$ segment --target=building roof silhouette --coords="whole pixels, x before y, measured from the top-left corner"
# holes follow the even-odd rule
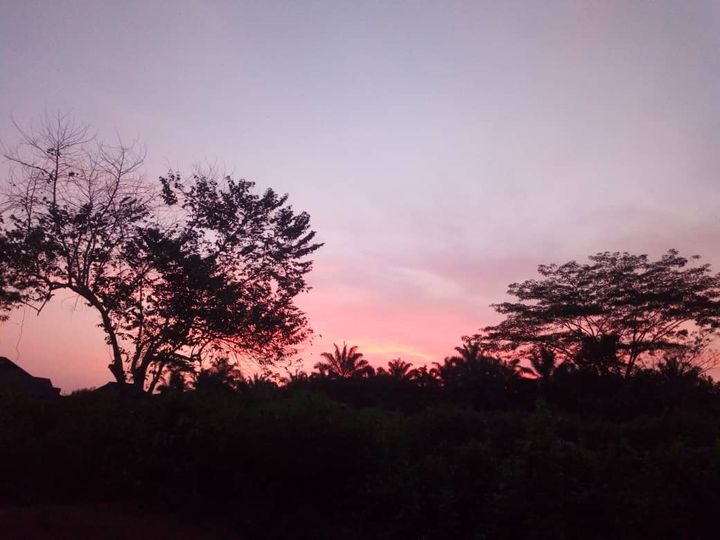
[[[47,378],[37,377],[33,376],[7,358],[0,356],[0,393],[7,393],[29,395],[34,397],[49,398],[59,397],[60,388],[53,387],[51,380]]]

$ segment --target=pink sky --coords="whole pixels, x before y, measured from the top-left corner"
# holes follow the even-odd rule
[[[720,100],[720,14],[716,2],[345,2],[95,1],[4,2],[0,19],[0,140],[13,142],[12,117],[25,125],[47,111],[70,111],[105,135],[139,139],[148,146],[147,177],[152,179],[171,167],[187,171],[196,164],[213,163],[290,195],[295,208],[307,210],[325,247],[317,254],[311,293],[302,299],[318,338],[304,353],[310,366],[334,341],[358,344],[374,365],[398,356],[414,362],[441,360],[467,334],[496,319],[488,305],[504,298],[507,283],[533,276],[538,263],[561,262],[603,250],[626,250],[657,255],[673,246],[685,254],[700,253],[720,271]],[[34,374],[49,376],[65,390],[107,382],[107,354],[91,313],[62,296],[39,318],[19,312],[0,328],[0,354],[17,360]]]

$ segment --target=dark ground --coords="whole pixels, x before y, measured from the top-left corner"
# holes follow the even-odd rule
[[[27,507],[16,507],[0,508],[0,537],[10,540],[123,540],[131,539],[140,540],[156,540],[164,538],[176,540],[225,540],[230,538],[229,534],[220,532],[217,527],[204,526],[184,521],[177,516],[153,513],[137,504],[106,504],[47,505]]]

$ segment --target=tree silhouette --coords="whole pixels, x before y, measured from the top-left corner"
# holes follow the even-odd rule
[[[434,372],[444,390],[448,395],[457,399],[470,400],[477,406],[498,406],[508,404],[512,386],[522,379],[522,370],[518,359],[507,361],[501,358],[491,356],[483,351],[482,344],[473,339],[465,338],[463,345],[455,348],[457,355],[446,357],[442,363],[435,363]]]
[[[10,247],[8,241],[0,233],[0,323],[8,318],[7,312],[11,310],[14,306],[21,302],[22,297],[18,291],[12,287],[9,279],[11,262],[10,253]],[[0,213],[0,228],[3,223],[2,216]]]
[[[387,369],[380,367],[377,371],[378,375],[386,376],[398,381],[408,382],[413,381],[416,375],[417,371],[412,368],[412,364],[404,361],[399,358],[388,361]]]
[[[202,369],[196,374],[194,386],[197,391],[237,391],[245,381],[241,371],[232,363],[226,358],[219,357],[213,359],[211,365],[206,369]]]
[[[184,374],[179,371],[171,371],[166,374],[161,383],[156,386],[157,390],[162,394],[173,393],[181,393],[187,390],[188,384]]]
[[[468,363],[479,360],[484,356],[481,342],[477,340],[464,340],[463,345],[454,348],[457,354],[449,358],[452,361]]]
[[[619,356],[620,345],[618,336],[614,334],[606,334],[608,335],[590,336],[585,336],[581,339],[581,343],[573,359],[573,363],[581,369],[593,372],[599,375],[608,375],[622,371],[622,362]]]
[[[530,373],[541,381],[545,381],[553,377],[558,370],[563,369],[567,369],[568,363],[564,362],[558,365],[556,355],[551,349],[541,346],[534,350],[529,356],[530,368],[525,371]]]
[[[437,388],[440,383],[436,367],[430,367],[423,365],[414,369],[413,382],[418,388]]]
[[[5,256],[0,262],[0,308],[10,302],[23,302],[39,311],[60,289],[74,292],[100,315],[100,324],[112,353],[110,370],[117,381],[152,391],[166,373],[176,370],[198,369],[203,359],[253,357],[261,362],[272,362],[291,350],[309,334],[306,317],[296,306],[293,299],[307,289],[304,275],[312,269],[308,256],[319,248],[309,227],[309,217],[305,212],[295,213],[286,198],[269,189],[258,196],[252,182],[197,173],[187,182],[174,172],[160,179],[159,187],[144,182],[140,174],[142,154],[132,147],[111,147],[91,140],[86,129],[62,117],[46,122],[38,133],[21,132],[22,144],[6,155],[14,167],[4,206],[6,221],[0,224],[0,240]]]
[[[657,369],[660,374],[667,379],[673,381],[680,379],[696,379],[702,375],[703,371],[702,367],[696,365],[681,355],[673,354],[666,355],[658,362]]]
[[[638,364],[653,363],[657,351],[699,351],[711,341],[720,323],[720,277],[711,273],[708,265],[694,265],[671,249],[658,260],[652,261],[645,255],[603,252],[590,257],[590,263],[582,264],[573,261],[560,265],[540,265],[538,271],[543,277],[509,285],[509,292],[518,300],[494,305],[497,311],[507,317],[500,324],[484,328],[475,338],[490,350],[501,352],[524,351],[528,353],[538,346],[548,348],[561,358],[587,368],[591,365],[599,372],[610,372],[630,375]]]
[[[435,362],[435,368],[437,375],[445,385],[463,384],[481,378],[499,378],[507,380],[515,379],[521,375],[522,370],[517,359],[508,361],[488,355],[483,351],[481,343],[468,338],[461,346],[455,348],[457,355],[445,358],[442,364]]]
[[[317,363],[314,367],[321,375],[333,378],[342,378],[365,377],[373,374],[374,370],[363,357],[363,354],[357,351],[357,346],[353,346],[349,348],[344,342],[342,350],[334,343],[334,352],[324,352],[320,355],[327,361]]]

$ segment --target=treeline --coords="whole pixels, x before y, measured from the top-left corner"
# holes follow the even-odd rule
[[[628,377],[576,369],[560,370],[547,377],[530,377],[504,363],[481,356],[465,358],[459,354],[433,369],[413,371],[396,363],[376,373],[344,377],[321,374],[295,377],[281,384],[264,377],[243,378],[208,372],[192,390],[168,387],[155,396],[121,387],[79,392],[52,402],[8,396],[0,397],[0,504],[28,505],[136,502],[149,513],[169,513],[191,522],[221,524],[228,538],[713,538],[720,477],[720,387],[695,371],[640,370]]]
[[[527,360],[527,365],[518,359],[507,361],[485,354],[478,342],[468,342],[440,363],[416,367],[397,358],[375,370],[355,347],[336,347],[334,353],[324,353],[326,360],[316,364],[315,370],[309,373],[300,370],[285,376],[265,374],[246,377],[228,362],[220,361],[191,380],[175,375],[159,387],[159,393],[166,395],[193,392],[200,394],[225,393],[276,399],[300,393],[317,393],[339,402],[358,407],[377,407],[406,412],[414,412],[442,404],[477,409],[531,411],[539,401],[570,413],[601,413],[617,419],[630,418],[642,413],[667,413],[679,407],[701,408],[713,404],[720,394],[720,386],[696,364],[670,356],[649,367],[639,368],[628,375],[617,373],[598,373],[585,351],[578,363],[564,362],[559,365],[552,351],[541,349]],[[123,391],[117,387],[112,391]]]
[[[95,143],[86,128],[62,117],[45,121],[38,131],[21,131],[20,144],[5,155],[16,168],[0,201],[0,322],[21,305],[41,312],[54,295],[71,292],[97,312],[111,355],[109,370],[115,382],[95,391],[83,391],[50,402],[0,395],[0,505],[133,501],[155,511],[223,525],[229,538],[591,538],[717,538],[714,512],[720,500],[720,388],[705,374],[715,361],[714,344],[720,328],[720,277],[706,265],[671,250],[654,261],[646,255],[603,252],[586,261],[538,266],[539,277],[508,286],[509,299],[494,306],[502,320],[464,338],[455,355],[429,366],[412,366],[399,359],[375,370],[356,348],[344,346],[324,354],[311,373],[244,377],[234,359],[254,359],[271,374],[311,335],[308,319],[294,301],[309,289],[306,279],[318,244],[307,213],[294,211],[286,196],[269,189],[256,194],[254,183],[209,173],[185,177],[172,171],[152,185],[141,174],[142,152]]]

